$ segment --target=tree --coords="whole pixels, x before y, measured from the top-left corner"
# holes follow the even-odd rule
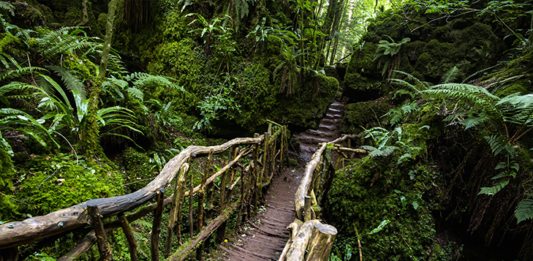
[[[86,129],[84,130],[85,134],[81,143],[87,157],[88,162],[92,163],[93,161],[94,153],[98,145],[97,143],[99,138],[99,128],[97,119],[99,96],[101,92],[102,84],[105,80],[113,32],[113,25],[116,8],[119,0],[111,0],[109,3],[109,9],[107,17],[106,32],[105,41],[97,80],[92,89],[89,100]]]

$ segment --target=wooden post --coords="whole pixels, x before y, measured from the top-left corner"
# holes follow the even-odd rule
[[[292,239],[296,238],[297,233],[299,228],[299,224],[301,224],[301,221],[297,220],[299,221],[294,220],[296,221],[292,223],[287,227],[287,229],[291,229],[291,233],[289,236],[289,238],[278,260],[281,261],[283,261],[291,245]]]
[[[137,252],[136,247],[137,249],[137,244],[128,221],[123,212],[118,215],[118,219],[121,225],[123,231],[125,235],[128,242],[131,261],[136,261],[138,260],[137,256]]]
[[[306,222],[312,219],[311,206],[311,199],[313,199],[309,196],[305,196],[304,211],[304,222]]]
[[[199,207],[198,216],[198,231],[201,231],[203,224],[204,209],[203,207],[205,194],[204,191],[207,178],[210,174],[211,163],[212,159],[213,152],[212,149],[209,153],[207,161],[205,166],[204,171],[202,178],[201,188],[198,194],[199,200],[198,209]],[[203,248],[203,243],[202,243],[197,250],[197,259],[201,261],[203,260],[202,256]]]
[[[231,173],[229,181],[229,186],[231,186],[235,180],[235,178],[236,168],[234,167],[231,168]],[[231,196],[232,190],[230,187],[227,191],[226,196],[226,203],[224,207],[227,207],[230,203]],[[237,156],[239,152],[239,147],[237,146],[235,146],[233,152],[233,158],[234,160]]]
[[[181,211],[183,198],[183,193],[184,195],[186,189],[183,183],[185,182],[185,176],[188,171],[189,167],[187,163],[185,163],[181,170],[180,170],[176,179],[176,183],[172,200],[172,207],[169,216],[169,222],[167,228],[167,235],[165,245],[165,257],[169,257],[172,245],[172,234],[173,234],[176,221],[177,221],[178,213],[181,215]],[[179,242],[181,245],[181,232],[179,232]]]
[[[178,242],[180,246],[182,243],[182,235],[181,235],[183,212],[183,206],[185,197],[186,183],[186,178],[190,169],[190,165],[191,164],[188,163],[184,164],[182,177],[180,178],[180,182],[179,187],[181,188],[177,203],[177,224],[178,224],[177,228]]]
[[[258,183],[259,188],[258,189],[258,193],[257,198],[260,199],[262,198],[262,186],[264,177],[267,170],[269,154],[269,147],[270,135],[267,131],[264,135],[264,139],[263,164],[262,170],[259,177]]]
[[[297,261],[306,260],[304,259],[306,252],[308,243],[311,239],[314,227],[316,224],[320,224],[320,221],[316,220],[307,221],[298,229],[297,236],[293,238],[291,245],[287,254],[286,261]]]
[[[190,238],[192,239],[194,235],[193,229],[194,229],[193,209],[193,199],[194,183],[194,179],[193,172],[190,172],[190,176],[189,174],[190,180],[190,184],[189,205],[189,214],[190,232]],[[191,158],[193,157],[192,155]]]
[[[103,226],[102,217],[98,208],[95,204],[90,201],[87,204],[87,212],[91,219],[91,224],[96,234],[99,252],[100,254],[100,260],[107,261],[114,260],[112,252],[109,243],[108,243],[106,234]]]
[[[270,169],[270,170],[272,178],[275,170],[276,152],[277,139],[275,140],[273,140],[272,143],[270,151],[271,151],[270,164],[271,164]],[[270,184],[270,179],[269,182]]]
[[[252,206],[254,207],[254,211],[256,211],[257,204],[258,198],[258,191],[257,182],[259,175],[260,171],[259,166],[259,159],[258,161],[259,153],[259,144],[255,144],[254,147],[254,167],[253,178],[251,181],[251,189],[253,192],[253,194],[251,194],[251,201],[248,208],[250,211]],[[248,215],[248,220],[251,216],[251,213],[249,210]]]
[[[152,261],[159,261],[159,237],[161,229],[161,223],[164,206],[163,202],[164,200],[164,188],[160,188],[160,189],[157,193],[156,199],[157,203],[157,207],[155,211],[154,216],[152,231],[151,238],[151,249],[150,247],[151,253]]]
[[[246,169],[242,170],[241,177],[241,189],[239,203],[239,209],[238,216],[236,222],[236,228],[238,229],[240,226],[241,220],[241,216],[244,220],[244,216],[243,218],[242,213],[244,206],[243,206],[246,201],[245,202],[246,192],[246,187],[247,183],[245,183],[245,173],[248,173],[248,182],[250,179],[250,165],[248,165],[248,167]]]
[[[219,213],[222,213],[226,205],[226,191],[228,175],[227,176],[228,172],[227,170],[222,176],[220,191],[219,209]],[[217,230],[216,243],[219,244],[223,242],[225,234],[226,226],[226,222],[224,221]]]
[[[312,261],[317,261],[328,260],[330,256],[333,246],[335,238],[337,234],[337,229],[331,225],[323,224],[314,224],[313,234],[309,243],[307,247],[307,256],[305,260]]]
[[[0,249],[0,261],[17,261],[19,257],[19,254],[18,247],[14,247],[12,248],[4,249]]]

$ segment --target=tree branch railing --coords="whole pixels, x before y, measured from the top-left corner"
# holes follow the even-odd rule
[[[0,261],[3,254],[17,252],[18,247],[58,235],[64,235],[76,229],[90,226],[94,229],[86,235],[74,248],[57,260],[74,260],[82,256],[96,243],[102,260],[114,260],[106,238],[106,234],[122,227],[128,243],[131,260],[137,260],[137,246],[129,224],[149,214],[154,213],[150,247],[152,260],[160,260],[159,245],[162,215],[170,205],[169,224],[164,228],[168,231],[164,246],[164,256],[170,260],[183,260],[196,251],[201,260],[203,244],[217,228],[217,240],[224,237],[226,220],[234,213],[238,211],[237,226],[250,219],[253,211],[257,211],[257,203],[263,193],[262,188],[268,185],[275,173],[279,173],[280,168],[274,167],[285,159],[288,164],[288,134],[287,127],[269,121],[269,131],[260,137],[257,133],[254,138],[237,138],[216,146],[189,146],[168,162],[157,177],[144,188],[126,195],[110,198],[95,199],[42,216],[33,217],[22,221],[9,222],[0,226]],[[201,184],[194,187],[194,176],[191,167],[195,159],[207,156],[204,171],[201,175]],[[213,156],[228,151],[232,152],[230,161],[226,161],[223,167],[211,175]],[[183,217],[189,215],[189,240],[182,242],[182,231],[185,224]],[[176,182],[173,194],[167,198],[163,198],[164,190],[175,178]],[[178,250],[171,254],[173,234],[177,236],[179,245]],[[253,151],[253,157],[248,165],[238,162]],[[132,213],[126,213],[147,204],[155,197],[157,202],[148,205]],[[193,204],[195,194],[199,202],[195,216]],[[189,202],[188,213],[183,212],[186,197]],[[117,216],[116,220],[106,223],[104,218]],[[213,203],[215,194],[218,195],[218,210]],[[220,177],[220,186],[215,186],[214,181]],[[10,260],[6,255],[3,260]]]
[[[306,166],[302,180],[295,195],[295,202],[296,220],[286,228],[293,230],[287,243],[280,256],[279,261],[301,261],[305,260],[322,261],[328,261],[337,232],[336,228],[330,225],[324,224],[319,221],[321,210],[320,205],[324,203],[333,180],[339,162],[349,157],[346,153],[356,153],[367,154],[368,151],[360,149],[354,149],[347,147],[343,147],[338,144],[348,140],[348,145],[352,139],[361,137],[360,133],[359,135],[345,135],[340,138],[328,143],[321,143]],[[334,167],[331,156],[331,151],[335,151],[339,154]]]

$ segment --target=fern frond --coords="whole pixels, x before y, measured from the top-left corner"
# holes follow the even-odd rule
[[[444,84],[455,82],[460,71],[457,66],[454,66],[454,67],[444,74],[441,80],[441,83]]]
[[[484,194],[492,196],[499,192],[500,191],[506,186],[509,184],[510,179],[504,179],[494,184],[494,186],[490,187],[482,187],[478,195]]]
[[[508,154],[513,159],[516,153],[516,151],[515,150],[510,143],[506,140],[504,136],[500,135],[493,135],[491,136],[484,136],[484,138],[489,144],[494,155],[495,156],[496,156],[503,151],[507,152],[507,156]]]
[[[135,88],[128,88],[126,91],[132,96],[142,101],[144,97],[144,94],[139,89]]]
[[[518,204],[515,210],[515,216],[517,219],[517,224],[523,221],[533,219],[533,199],[522,199]]]
[[[72,91],[77,91],[80,95],[80,96],[83,100],[86,99],[86,92],[84,88],[83,83],[67,69],[57,66],[48,66],[46,67],[52,70],[61,77],[67,88],[68,89]]]

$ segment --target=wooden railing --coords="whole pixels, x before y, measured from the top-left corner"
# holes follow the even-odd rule
[[[106,234],[118,228],[122,229],[128,241],[131,260],[137,260],[137,245],[129,224],[149,214],[154,213],[150,247],[152,260],[159,260],[159,246],[162,216],[166,206],[171,206],[168,225],[164,256],[174,260],[183,260],[195,251],[201,256],[203,244],[216,229],[218,241],[224,238],[226,220],[238,209],[237,226],[248,219],[257,208],[258,199],[262,198],[263,188],[269,184],[275,172],[279,172],[284,158],[288,161],[288,133],[286,127],[269,121],[269,130],[263,135],[256,134],[254,138],[239,138],[231,140],[221,145],[208,147],[200,146],[189,146],[168,162],[157,177],[145,187],[133,193],[118,197],[95,199],[45,215],[0,225],[0,260],[16,260],[18,253],[18,247],[52,237],[63,236],[79,228],[91,226],[93,230],[84,237],[80,243],[58,260],[76,260],[97,242],[101,260],[114,260]],[[194,160],[206,156],[204,171],[201,177],[201,184],[194,187],[193,172],[189,171]],[[212,175],[213,156],[231,150],[232,160]],[[182,242],[183,205],[187,196],[189,200],[189,241]],[[164,189],[176,178],[174,193],[168,198],[164,199]],[[214,194],[218,194],[218,209],[211,207],[206,215],[203,202],[212,205]],[[177,234],[179,249],[171,255],[173,233]],[[253,156],[248,165],[239,161],[252,152]],[[193,211],[193,195],[197,195],[197,216]],[[116,220],[104,224],[103,219],[115,216]],[[214,185],[214,180],[221,177],[220,187]],[[124,214],[144,205],[146,206],[132,213]],[[155,197],[156,202],[146,205]],[[276,159],[280,167],[276,169]]]
[[[287,227],[293,231],[278,261],[285,261],[315,260],[328,261],[337,232],[335,227],[320,222],[321,205],[323,205],[333,180],[337,168],[340,162],[349,157],[346,153],[360,153],[364,154],[369,153],[365,150],[359,149],[352,149],[348,147],[343,147],[338,144],[348,140],[349,145],[352,139],[361,137],[361,135],[344,135],[343,137],[328,143],[321,143],[309,162],[307,163],[302,180],[295,195],[295,201],[296,220]],[[337,152],[338,156],[336,164],[333,165],[331,151]]]

